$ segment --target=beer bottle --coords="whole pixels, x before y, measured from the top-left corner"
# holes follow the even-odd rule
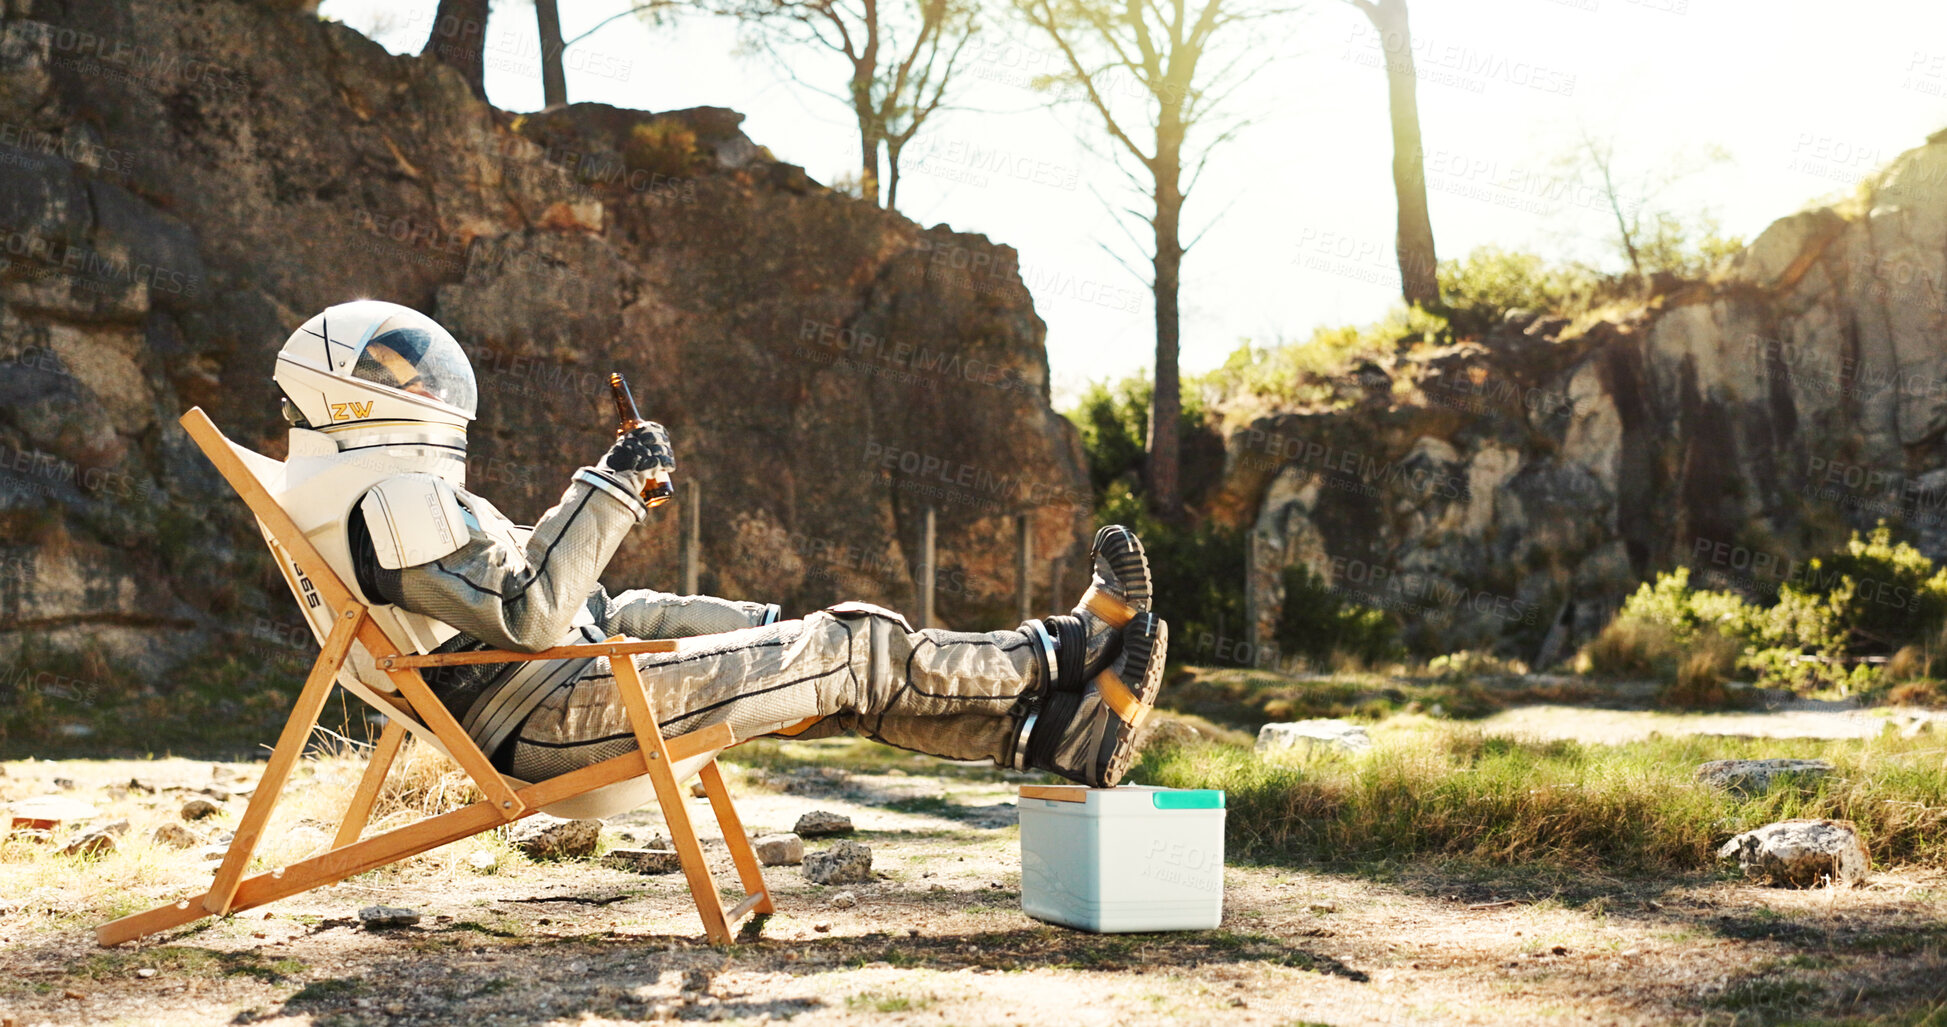
[[[628,384],[620,372],[611,372],[609,381],[619,422],[617,429],[618,438],[644,422],[640,415]],[[653,508],[669,500],[673,495],[673,485],[665,473],[659,471],[654,474],[643,488],[641,497],[647,505]]]

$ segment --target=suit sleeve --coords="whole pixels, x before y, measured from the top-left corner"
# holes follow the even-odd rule
[[[468,539],[458,550],[442,558],[392,572],[394,579],[377,583],[399,606],[444,622],[494,647],[533,653],[560,643],[576,616],[599,587],[598,579],[630,529],[647,513],[629,477],[585,467],[578,472],[558,503],[541,517],[523,544],[486,533],[469,510]]]

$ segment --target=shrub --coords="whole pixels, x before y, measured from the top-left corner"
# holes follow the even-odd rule
[[[1577,265],[1549,264],[1535,254],[1503,250],[1491,245],[1473,249],[1464,259],[1441,262],[1437,272],[1441,295],[1454,333],[1464,337],[1482,335],[1502,321],[1508,311],[1519,308],[1539,314],[1573,314],[1593,303],[1598,290],[1598,275]]]
[[[1142,540],[1150,563],[1153,589],[1176,642],[1172,652],[1187,653],[1192,638],[1240,638],[1244,623],[1243,574],[1245,561],[1243,534],[1211,524],[1177,525],[1155,518],[1126,480],[1111,483],[1099,498],[1096,515],[1098,525],[1118,523],[1131,527]]]
[[[1320,576],[1301,566],[1283,569],[1284,603],[1274,635],[1283,654],[1305,657],[1317,663],[1334,664],[1347,658],[1370,665],[1400,654],[1396,625],[1386,612],[1349,601]]]

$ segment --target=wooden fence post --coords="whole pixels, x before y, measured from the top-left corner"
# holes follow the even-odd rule
[[[920,628],[935,628],[935,583],[936,579],[935,546],[935,509],[928,504],[922,512],[918,585],[920,596]]]
[[[1023,623],[1032,617],[1032,592],[1030,574],[1033,547],[1030,515],[1022,514],[1016,517],[1017,539],[1016,570],[1017,578],[1016,598],[1018,617]]]
[[[700,485],[693,481],[687,484],[683,504],[684,521],[680,538],[682,591],[686,595],[697,595],[700,590]]]

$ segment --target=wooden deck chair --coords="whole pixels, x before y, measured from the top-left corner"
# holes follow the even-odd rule
[[[199,896],[114,920],[97,928],[98,943],[111,946],[217,915],[241,911],[337,881],[485,831],[541,810],[569,817],[612,816],[654,800],[659,804],[710,942],[724,946],[746,915],[774,911],[759,863],[725,786],[716,755],[739,741],[724,724],[665,739],[655,721],[631,654],[674,651],[675,641],[612,638],[605,643],[555,647],[538,653],[486,651],[423,655],[406,652],[388,636],[376,611],[357,600],[272,496],[282,488],[283,464],[229,441],[199,407],[180,419],[189,434],[252,511],[295,594],[306,602],[310,590],[337,615],[208,891]],[[421,667],[570,658],[607,655],[641,749],[540,782],[529,783],[500,774],[425,683]],[[335,683],[382,711],[387,720],[330,850],[282,868],[245,877],[264,829]],[[485,797],[471,805],[368,838],[360,839],[382,786],[408,732],[455,759]],[[733,858],[746,898],[727,912],[705,859],[679,784],[698,775]],[[367,658],[395,690],[377,690],[345,666],[352,657]]]

